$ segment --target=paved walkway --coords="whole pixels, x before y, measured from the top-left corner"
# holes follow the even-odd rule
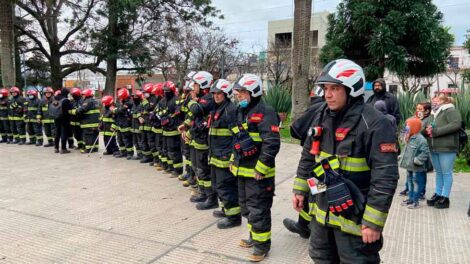
[[[228,230],[218,230],[210,211],[197,211],[189,200],[189,191],[176,179],[172,179],[149,166],[130,161],[94,154],[89,158],[76,152],[65,155],[54,154],[50,148],[1,144],[0,149],[0,263],[244,263],[248,251],[237,246],[239,240],[248,234],[246,225]],[[450,210],[440,210],[424,207],[417,210],[410,210],[400,206],[401,197],[396,196],[385,232],[385,245],[381,253],[384,263],[470,263],[470,220],[465,216],[470,196],[470,175],[457,174],[455,178]],[[300,153],[300,146],[284,143],[277,161],[277,189],[272,212],[273,220],[272,251],[264,263],[311,263],[307,248],[307,241],[286,231],[281,224],[284,217],[296,218],[296,214],[291,207],[291,187]],[[429,175],[428,194],[433,191],[433,176]],[[399,188],[403,188],[403,178]]]

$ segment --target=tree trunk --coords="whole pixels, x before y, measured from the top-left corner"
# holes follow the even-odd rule
[[[13,26],[14,6],[11,0],[0,0],[0,51],[1,57],[0,61],[1,65],[1,73],[3,86],[14,86],[16,82],[15,74],[14,47],[14,33]]]
[[[312,0],[295,0],[294,21],[293,41],[292,50],[292,67],[293,75],[292,98],[292,119],[293,121],[300,117],[303,112],[308,108],[308,77],[310,61],[310,26],[312,7]]]
[[[51,47],[51,58],[50,62],[51,74],[51,85],[54,90],[58,90],[62,88],[63,86],[63,78],[67,76],[62,76],[61,66],[60,57],[61,59],[59,52],[52,45]]]
[[[118,54],[117,46],[117,42],[119,38],[118,25],[118,9],[115,2],[116,1],[108,0],[108,33],[107,31],[108,37],[107,36],[108,46],[108,52],[106,60],[107,67],[106,74],[106,80],[105,84],[104,95],[109,95],[114,96],[116,82],[117,68],[117,52]]]

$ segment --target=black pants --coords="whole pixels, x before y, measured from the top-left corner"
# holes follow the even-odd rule
[[[127,131],[123,132],[118,132],[117,136],[117,140],[119,145],[119,149],[121,153],[121,154],[125,154],[128,156],[133,156],[133,150],[132,137],[133,137],[131,132],[130,131]]]
[[[157,132],[159,133],[154,133],[155,137],[155,151],[153,154],[154,158],[154,162],[155,162],[160,165],[163,166],[163,160],[162,162],[163,155],[162,157],[163,140],[163,136],[161,132]]]
[[[181,150],[181,142],[179,134],[174,136],[164,136],[164,139],[166,143],[166,148],[167,148],[166,152],[167,158],[168,169],[177,173],[180,174],[183,172],[183,160]]]
[[[44,131],[44,132],[49,143],[53,143],[54,142],[55,134],[55,124],[53,123],[43,123]]]
[[[8,119],[8,117],[1,117],[0,122],[0,136],[2,137],[2,141],[5,142],[14,140],[13,139],[13,134],[11,133],[10,126],[10,122]]]
[[[42,123],[40,123],[36,121],[30,121],[26,123],[26,129],[31,143],[35,143],[38,142],[42,144],[43,140],[42,129]]]
[[[109,135],[105,135],[103,136],[105,147],[106,145],[106,152],[110,154],[112,154],[118,151],[119,151],[119,149],[116,142],[116,132],[113,136]]]
[[[208,163],[208,158],[209,150],[203,150],[195,149],[195,158],[192,162],[195,167],[193,166],[198,183],[199,187],[199,190],[208,196],[214,195],[214,190],[212,184],[210,167]]]
[[[142,154],[141,145],[140,146],[141,142],[142,133],[140,132],[132,132],[132,143],[135,148],[136,152],[136,153],[138,156]]]
[[[142,153],[142,155],[149,159],[152,158],[152,153],[150,149],[150,143],[149,145],[150,138],[154,138],[153,132],[152,131],[144,130],[142,132],[140,144]]]
[[[94,152],[98,151],[99,147],[99,140],[97,140],[99,135],[99,131],[98,128],[83,128],[83,139],[85,146],[85,151],[88,152]]]
[[[345,263],[346,264],[353,263],[376,264],[380,263],[380,259],[379,252],[383,244],[383,240],[382,238],[374,243],[366,244],[362,242],[362,237],[348,234],[336,228],[323,226],[314,220],[312,220],[310,226],[311,233],[310,240],[309,254],[314,263],[321,264]]]
[[[71,125],[71,130],[72,134],[70,134],[70,137],[74,137],[77,142],[77,145],[79,149],[84,149],[83,131],[80,125],[73,125],[72,127]]]
[[[151,131],[147,131],[147,142],[149,147],[149,151],[152,158],[153,158],[154,162],[156,162],[156,158],[158,158],[158,154],[156,154],[155,139],[155,132]]]
[[[25,124],[24,120],[11,120],[10,123],[10,127],[15,141],[20,141],[25,142],[26,140],[25,128]]]
[[[213,186],[215,186],[218,197],[222,201],[224,210],[226,216],[230,218],[240,218],[240,208],[238,200],[238,179],[230,172],[229,168],[221,168],[211,165],[211,177],[213,181]]]
[[[190,148],[189,144],[186,144],[182,138],[181,140],[181,144],[182,154],[184,157],[184,169],[189,176],[194,176],[194,173],[192,169],[191,162]]]
[[[275,188],[275,182],[274,177],[262,179],[258,181],[253,178],[242,177],[238,177],[238,186],[239,200],[242,215],[247,217],[250,231],[250,236],[254,243],[255,248],[265,252],[270,251],[271,241],[271,210]]]
[[[303,206],[303,208],[301,212],[298,217],[298,223],[301,227],[305,229],[309,229],[310,222],[312,218],[312,216],[308,214],[309,208],[309,199],[304,199]]]
[[[54,142],[55,149],[59,149],[59,144],[60,142],[60,147],[65,150],[67,145],[67,141],[69,136],[68,132],[70,131],[70,123],[65,119],[56,119],[54,122],[56,130]]]

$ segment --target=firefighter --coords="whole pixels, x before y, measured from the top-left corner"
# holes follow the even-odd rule
[[[183,181],[183,186],[186,187],[190,186],[192,182],[194,185],[194,172],[191,167],[190,150],[190,146],[188,141],[181,137],[182,153],[184,157],[184,169],[186,173],[178,179]],[[197,72],[191,71],[185,78],[185,83],[183,89],[183,94],[180,99],[180,104],[179,104],[182,117],[182,121],[186,119],[188,111],[189,111],[188,106],[189,102],[192,100],[190,92],[191,90],[189,86],[192,76]]]
[[[316,81],[317,84],[322,86],[326,103],[322,104],[315,113],[309,134],[304,145],[293,188],[293,207],[298,211],[303,209],[304,200],[310,197],[309,211],[312,216],[309,253],[315,263],[380,263],[379,251],[383,245],[382,232],[398,181],[398,172],[394,130],[384,116],[372,107],[363,102],[365,78],[362,68],[351,60],[339,59],[327,64]]]
[[[103,155],[115,155],[119,154],[119,150],[116,143],[116,128],[113,111],[114,105],[114,101],[112,96],[104,96],[101,100],[103,107],[103,113],[101,119],[100,134],[103,135],[104,142],[106,149]]]
[[[10,127],[10,123],[8,117],[8,112],[9,94],[7,89],[3,88],[1,89],[0,90],[0,135],[2,139],[0,143],[5,143],[10,144],[13,140],[13,136],[11,133]]]
[[[48,111],[50,103],[53,101],[53,95],[54,91],[51,87],[47,87],[43,89],[44,99],[43,97],[38,108],[37,115],[37,120],[42,123],[44,130],[44,134],[45,134],[48,141],[48,143],[43,145],[45,146],[43,147],[50,147],[54,146],[55,129],[54,120],[49,114]]]
[[[162,134],[163,132],[160,119],[158,113],[160,110],[160,102],[164,96],[163,87],[163,83],[156,83],[152,92],[155,96],[155,100],[154,107],[151,113],[150,117],[152,120],[152,131],[154,134],[154,146],[152,150],[152,155],[154,159],[153,164],[156,168],[159,171],[163,170],[163,163],[161,160],[162,156],[161,155],[161,151],[163,136]]]
[[[35,90],[27,90],[27,99],[25,103],[26,112],[25,115],[26,130],[29,138],[29,142],[25,145],[31,145],[42,146],[43,142],[42,130],[42,126],[41,122],[37,118],[37,113],[40,106],[40,100],[38,97],[38,92]]]
[[[239,242],[241,247],[254,247],[248,259],[255,262],[263,260],[270,249],[271,243],[271,209],[275,187],[275,158],[280,149],[279,118],[272,108],[264,104],[261,98],[263,93],[261,79],[253,74],[245,74],[238,79],[233,88],[239,103],[236,124],[232,129],[235,141],[234,147],[235,155],[231,170],[234,176],[238,177],[239,202],[241,206],[241,214],[248,218],[248,225],[250,233],[249,239],[243,239]]]
[[[181,113],[177,106],[178,97],[175,84],[171,81],[166,81],[163,86],[164,96],[160,103],[160,109],[159,114],[163,132],[163,146],[164,159],[166,159],[166,167],[164,167],[165,171],[172,174],[172,178],[177,177],[182,174],[183,168],[183,163],[181,149],[180,131],[179,133],[178,127],[181,123]]]
[[[100,118],[100,114],[98,102],[94,98],[94,90],[87,88],[82,91],[83,103],[76,109],[70,110],[70,114],[78,116],[80,119],[80,127],[83,132],[83,139],[85,148],[80,151],[83,154],[87,153],[98,152],[99,142],[98,138],[99,134]]]
[[[77,146],[75,148],[80,150],[84,150],[83,131],[80,125],[80,119],[81,117],[77,115],[70,115],[70,125],[71,129],[68,140],[69,148],[73,148],[74,142],[74,137],[77,142]],[[72,110],[75,109],[75,110],[79,108],[83,101],[83,99],[81,95],[81,90],[78,88],[72,88],[70,91],[70,96],[71,96],[70,100],[72,105]]]
[[[132,135],[131,131],[132,125],[132,116],[131,112],[132,106],[132,101],[129,95],[129,91],[125,88],[118,89],[117,96],[119,101],[115,108],[111,111],[115,114],[115,119],[116,127],[118,132],[117,136],[117,140],[119,145],[119,154],[113,155],[117,158],[121,158],[126,157],[128,160],[132,158],[133,154]]]
[[[217,228],[224,229],[241,225],[240,207],[238,201],[238,189],[237,178],[233,176],[229,169],[231,161],[230,162],[234,141],[233,135],[230,128],[234,127],[237,116],[236,117],[237,107],[229,100],[232,96],[232,87],[231,83],[223,79],[218,79],[210,89],[212,94],[216,108],[210,113],[209,122],[209,151],[210,153],[209,162],[211,166],[211,178],[217,194],[223,205],[222,210],[219,214],[226,216],[217,222]],[[210,207],[210,203],[202,206],[205,207]]]
[[[209,73],[205,71],[198,71],[192,78],[191,85],[190,83],[192,100],[188,105],[189,109],[187,117],[184,122],[179,128],[183,135],[187,140],[191,139],[191,160],[193,170],[197,179],[197,186],[192,185],[192,193],[190,201],[198,203],[202,202],[208,202],[205,200],[210,199],[211,208],[218,208],[217,199],[214,193],[210,176],[210,168],[208,164],[208,131],[207,122],[208,116],[213,106],[213,100],[209,90],[213,81],[213,76]],[[200,207],[199,203],[196,207]]]
[[[25,128],[25,122],[24,115],[26,111],[25,106],[25,100],[20,91],[19,87],[11,87],[10,90],[11,97],[9,105],[9,112],[10,128],[12,132],[14,141],[12,142],[15,144],[21,145],[25,144],[26,139]]]
[[[152,131],[152,127],[150,117],[150,113],[154,107],[154,96],[152,93],[153,87],[153,83],[147,83],[143,85],[144,99],[142,103],[142,114],[139,119],[142,123],[141,130],[142,134],[141,139],[142,152],[143,158],[139,163],[151,163],[153,160],[151,145],[154,144],[154,135]]]
[[[137,160],[141,160],[143,156],[142,153],[141,142],[143,121],[142,116],[143,108],[142,104],[144,97],[142,91],[136,90],[132,95],[132,99],[133,103],[131,111],[132,117],[132,127],[131,125],[132,141],[133,146],[137,154],[130,159]],[[129,160],[129,155],[128,158]]]

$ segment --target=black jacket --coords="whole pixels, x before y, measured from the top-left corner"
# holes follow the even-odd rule
[[[366,103],[372,105],[370,106],[374,106],[375,102],[382,100],[386,103],[387,109],[387,113],[395,117],[397,125],[398,124],[400,124],[401,118],[401,116],[398,102],[396,97],[392,94],[388,92],[386,92],[386,88],[385,81],[382,79],[377,79],[374,83],[379,82],[382,86],[383,90],[382,91],[378,93],[373,92],[375,93],[373,95],[369,97]]]
[[[26,104],[26,102],[23,96],[18,95],[18,96],[10,98],[9,107],[9,114],[13,119],[14,120],[24,120],[24,115],[26,111],[25,102]]]
[[[197,101],[191,100],[188,104],[188,111],[186,119],[184,123],[189,130],[192,140],[191,144],[194,148],[202,150],[208,150],[208,132],[207,121],[209,114],[215,106],[213,99],[211,94],[207,94],[197,99]]]
[[[80,127],[83,129],[98,129],[100,122],[100,114],[98,102],[97,102],[94,98],[90,97],[84,99],[80,107],[71,111],[72,115],[76,115],[80,117]]]
[[[28,98],[25,103],[26,112],[25,115],[25,121],[28,122],[37,122],[37,114],[38,110],[40,107],[40,99],[39,99],[36,97],[32,98],[34,99],[30,99]]]
[[[115,115],[115,122],[120,132],[130,132],[130,130],[132,123],[132,115],[131,113],[133,104],[131,99],[127,99],[125,100],[117,103],[116,107],[113,112]]]
[[[210,113],[209,122],[209,142],[210,160],[210,164],[220,168],[228,168],[229,166],[230,158],[233,151],[234,139],[233,135],[230,129],[236,124],[237,112],[237,108],[231,101],[227,99],[219,105]]]

